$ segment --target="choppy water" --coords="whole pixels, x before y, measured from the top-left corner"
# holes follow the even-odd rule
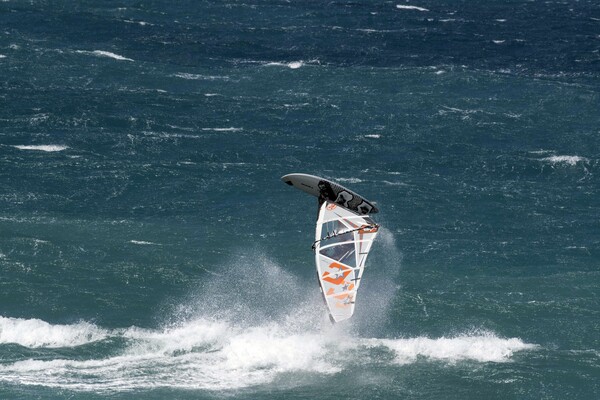
[[[591,1],[402,2],[338,1],[57,2],[6,0],[0,6],[0,397],[9,399],[116,398],[247,398],[590,399],[600,397],[600,303],[599,161],[600,157],[600,5]],[[384,228],[370,256],[352,321],[332,327],[327,320],[316,282],[311,249],[316,201],[278,181],[280,176],[293,172],[311,173],[333,179],[377,202],[381,212],[375,218]]]

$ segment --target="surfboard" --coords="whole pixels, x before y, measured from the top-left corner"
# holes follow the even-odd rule
[[[360,215],[373,214],[379,211],[373,203],[367,200],[362,196],[336,183],[324,178],[312,175],[299,173],[287,174],[281,178],[285,183],[314,196],[319,198],[321,203],[327,201],[336,204]]]

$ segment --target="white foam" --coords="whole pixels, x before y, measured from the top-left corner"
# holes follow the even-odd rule
[[[273,324],[243,331],[233,337],[223,348],[226,367],[235,370],[251,370],[265,368],[273,369],[277,371],[311,371],[329,374],[339,372],[338,368],[326,362],[323,356],[326,351],[325,347],[329,344],[329,339],[315,332],[309,333],[294,333],[288,334],[279,325]]]
[[[96,341],[101,340],[107,337],[108,331],[101,329],[94,325],[86,322],[81,322],[71,325],[53,325],[38,319],[30,319],[8,318],[0,316],[0,343],[6,344],[12,343],[27,347],[34,348],[49,347],[47,348],[68,347],[77,346]]]
[[[493,43],[497,44],[501,44],[505,43],[505,40],[493,40],[492,39]]]
[[[263,323],[249,326],[221,320],[196,319],[171,327],[153,330],[134,327],[114,330],[102,329],[92,324],[82,322],[71,325],[53,325],[43,321],[0,318],[1,343],[16,343],[28,347],[73,347],[93,341],[118,337],[125,339],[126,347],[111,357],[85,360],[60,358],[40,360],[28,359],[0,365],[0,381],[24,385],[36,385],[82,391],[121,391],[162,387],[216,390],[241,388],[273,382],[279,376],[293,372],[314,373],[320,376],[342,372],[353,367],[352,360],[361,358],[361,363],[383,363],[379,352],[369,352],[373,347],[391,352],[394,356],[389,365],[403,365],[413,363],[422,358],[451,364],[463,360],[479,362],[508,362],[515,352],[536,349],[535,345],[528,344],[517,338],[502,339],[491,333],[479,333],[433,339],[425,337],[397,339],[387,339],[354,337],[339,326],[316,326],[308,321],[314,320],[314,304],[304,310],[300,309],[294,317],[282,322]]]
[[[293,62],[286,63],[276,62],[270,62],[263,65],[268,66],[282,66],[287,67],[291,69],[296,69],[300,68],[305,65],[302,61],[295,61]]]
[[[378,139],[382,136],[379,134],[368,134],[363,137],[369,138]]]
[[[227,128],[202,128],[203,131],[207,131],[224,132],[236,132],[244,130],[242,129],[244,128],[229,127]]]
[[[402,182],[393,182],[385,180],[382,181],[382,182],[387,185],[394,186],[406,186],[406,184]]]
[[[76,53],[83,54],[88,54],[97,56],[110,58],[121,61],[134,61],[133,59],[129,58],[110,52],[101,50],[87,51],[78,50]]]
[[[141,26],[152,26],[155,25],[144,21],[138,21],[128,20],[124,20],[122,21],[126,23],[137,24]]]
[[[130,240],[130,243],[138,245],[161,245],[153,242],[146,241]]]
[[[334,373],[340,370],[325,359],[336,355],[329,353],[330,339],[317,333],[292,332],[276,324],[244,328],[223,322],[195,320],[178,327],[155,331],[135,327],[114,333],[128,339],[131,343],[121,354],[107,358],[87,360],[64,359],[42,360],[28,359],[0,366],[0,381],[22,384],[55,387],[84,391],[124,391],[134,389],[162,387],[191,388],[214,390],[241,388],[271,382],[280,374],[294,371],[315,372],[321,375]]]
[[[352,178],[336,178],[336,181],[347,183],[360,183],[364,181],[358,178],[350,177]]]
[[[110,329],[83,322],[71,325],[54,325],[38,320],[18,320],[7,318],[0,320],[1,343],[14,343],[29,347],[74,347],[104,339],[103,346],[111,346],[110,356],[104,350],[94,358],[87,350],[84,357],[76,350],[61,353],[37,351],[42,359],[24,359],[0,363],[0,381],[16,385],[34,385],[78,391],[111,392],[165,388],[216,390],[229,390],[273,383],[282,378],[295,385],[295,374],[313,374],[321,379],[335,373],[343,373],[368,364],[385,365],[396,368],[423,358],[449,363],[467,359],[479,362],[508,362],[514,352],[534,348],[518,339],[502,339],[491,333],[472,333],[450,338],[381,339],[377,335],[383,322],[376,317],[386,315],[387,305],[398,288],[389,280],[390,268],[379,275],[373,270],[365,284],[375,283],[378,291],[361,295],[361,305],[371,312],[358,313],[349,323],[331,326],[325,315],[320,294],[312,281],[305,281],[259,252],[245,251],[241,257],[232,256],[225,266],[201,281],[194,296],[170,313],[177,322],[164,328],[148,329],[136,327]],[[395,265],[400,265],[393,236],[389,230],[381,229],[381,243]],[[352,332],[361,324],[373,327],[371,337],[362,337]],[[381,351],[390,353],[390,357],[381,357]],[[381,285],[379,279],[384,279],[388,284]],[[243,280],[234,278],[243,275]]]
[[[0,54],[0,59],[6,58],[8,56]]]
[[[397,10],[398,9],[409,10],[414,10],[424,12],[428,12],[429,10],[425,8],[416,6],[406,5],[396,5]]]
[[[174,77],[190,80],[207,80],[211,81],[218,80],[229,80],[230,78],[229,76],[225,76],[205,75],[200,74],[184,73],[177,73],[172,75]]]
[[[543,154],[554,153],[554,150],[549,150],[539,149],[541,150],[537,150],[529,151],[529,153],[534,154]]]
[[[520,338],[512,338],[506,339],[498,337],[490,332],[472,335],[466,335],[449,338],[444,337],[436,339],[422,337],[407,339],[375,339],[368,341],[371,346],[385,346],[396,354],[395,362],[399,364],[406,364],[414,362],[421,356],[432,360],[439,360],[452,363],[464,360],[471,360],[481,362],[508,362],[515,352],[534,349],[539,346],[525,343]]]
[[[92,53],[98,56],[111,58],[116,60],[125,61],[134,61],[133,59],[122,56],[111,52],[99,50],[96,50],[92,52]]]
[[[68,146],[58,145],[16,145],[12,147],[14,147],[21,150],[32,150],[36,151],[53,152],[57,152],[62,151],[68,149]]]
[[[566,164],[571,166],[575,166],[576,164],[581,162],[585,163],[589,162],[588,158],[577,156],[556,155],[549,157],[543,158],[542,161],[548,162],[552,164]]]

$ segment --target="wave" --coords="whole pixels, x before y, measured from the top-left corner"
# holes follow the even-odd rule
[[[123,61],[129,61],[133,62],[135,60],[110,52],[101,50],[87,51],[79,50],[75,53],[82,54],[95,55],[95,56],[111,58],[116,60]]]
[[[295,61],[293,62],[286,63],[276,62],[272,62],[266,63],[263,65],[268,66],[283,66],[287,67],[291,69],[296,69],[300,68],[305,65],[304,62],[300,61]]]
[[[392,340],[382,339],[375,339],[368,341],[374,346],[383,346],[394,351],[395,355],[395,363],[406,364],[415,362],[420,356],[432,360],[441,360],[453,363],[458,361],[469,360],[480,362],[508,362],[515,352],[519,351],[535,349],[537,345],[525,343],[520,338],[501,338],[490,332],[478,333],[447,338],[445,337],[434,339],[424,337]]]
[[[337,181],[345,183],[359,183],[363,182],[363,180],[359,178],[352,177],[350,178],[336,178],[336,182]]]
[[[202,128],[202,131],[206,131],[223,132],[236,132],[244,130],[242,129],[244,128],[228,127],[226,128]]]
[[[153,242],[146,241],[134,240],[130,240],[129,242],[133,244],[140,245],[156,245],[160,246],[160,244]]]
[[[110,335],[109,331],[99,328],[93,324],[86,322],[80,322],[70,325],[54,325],[38,319],[30,319],[8,318],[0,316],[0,344],[17,344],[25,347],[34,348],[53,348],[78,346],[89,343],[105,339]]]
[[[187,73],[176,73],[170,76],[189,80],[207,80],[211,81],[220,80],[230,80],[229,76],[206,75]]]
[[[353,336],[338,326],[306,331],[293,324],[271,323],[247,327],[232,322],[201,319],[189,321],[179,326],[156,330],[133,327],[125,329],[108,330],[83,322],[72,325],[54,325],[38,320],[20,320],[1,318],[4,344],[12,338],[23,346],[36,348],[45,345],[75,347],[91,341],[119,337],[127,340],[127,346],[116,356],[88,360],[72,359],[56,359],[46,360],[28,359],[0,366],[0,381],[18,384],[47,386],[83,391],[118,391],[162,387],[215,390],[236,389],[273,382],[281,374],[297,372],[320,375],[331,375],[355,368],[381,364],[383,360],[391,365],[403,365],[413,363],[422,358],[451,364],[465,360],[477,362],[508,362],[515,352],[537,348],[517,338],[503,339],[492,333],[476,333],[447,338],[429,338],[425,337],[394,339],[362,338]],[[382,358],[382,351],[389,356]]]
[[[68,149],[68,146],[58,145],[15,145],[14,147],[21,150],[32,150],[36,151],[53,152],[57,152],[62,151]]]
[[[416,6],[406,5],[396,5],[396,8],[399,9],[408,10],[412,10],[424,12],[428,12],[429,10],[425,8]]]
[[[282,267],[259,251],[247,250],[231,257],[218,273],[205,276],[188,299],[166,313],[173,319],[160,328],[150,329],[133,326],[125,328],[104,328],[88,322],[80,322],[70,325],[56,325],[36,319],[0,318],[0,346],[13,344],[35,349],[35,356],[0,364],[0,382],[19,385],[33,385],[89,392],[114,392],[160,388],[195,389],[215,391],[232,390],[279,382],[283,378],[299,374],[305,378],[328,379],[338,374],[381,365],[397,368],[423,359],[451,364],[465,360],[476,362],[507,362],[517,352],[536,348],[518,338],[501,338],[491,332],[471,332],[451,337],[379,338],[385,324],[387,311],[398,287],[389,279],[398,269],[401,257],[396,248],[393,235],[389,230],[382,229],[380,242],[390,269],[369,271],[369,280],[365,281],[359,302],[366,312],[358,310],[352,320],[332,326],[324,312],[320,293],[314,284],[294,274],[290,265]],[[94,348],[79,349],[97,343]]]
[[[548,162],[552,164],[566,164],[572,166],[574,166],[579,163],[588,163],[589,159],[579,156],[554,155],[540,160],[543,161]]]

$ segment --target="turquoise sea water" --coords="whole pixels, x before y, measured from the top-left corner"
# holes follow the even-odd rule
[[[600,186],[600,6],[592,1],[401,2],[371,1],[60,1],[0,1],[0,399],[212,399],[216,398],[431,399],[594,399],[600,397]],[[383,228],[368,261],[352,321],[331,327],[317,287],[312,250],[316,200],[283,184],[278,178],[294,171],[329,177],[376,202],[381,212],[374,217]]]

